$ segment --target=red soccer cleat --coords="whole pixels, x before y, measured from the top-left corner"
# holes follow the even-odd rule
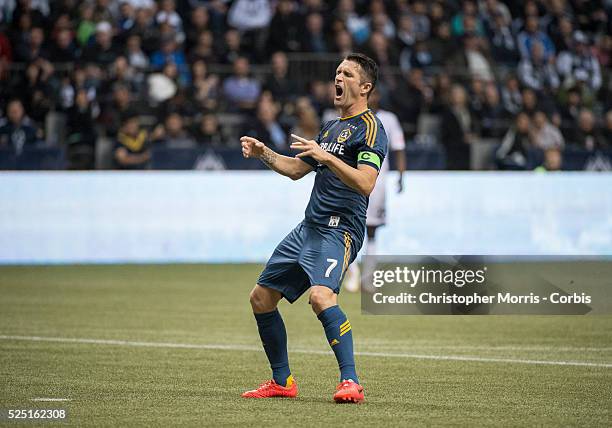
[[[295,398],[298,393],[297,385],[295,381],[292,382],[291,386],[287,387],[282,386],[277,384],[274,380],[270,380],[261,384],[257,389],[244,392],[241,396],[244,398],[267,398],[282,397]]]
[[[343,380],[336,388],[336,392],[333,397],[334,401],[337,403],[360,403],[364,401],[364,394],[362,386],[349,379],[350,380]]]

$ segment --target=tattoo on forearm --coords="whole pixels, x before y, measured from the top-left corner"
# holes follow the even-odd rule
[[[272,150],[266,147],[265,147],[263,153],[260,158],[266,165],[270,167],[275,164],[275,163],[277,159],[277,153],[276,153]]]

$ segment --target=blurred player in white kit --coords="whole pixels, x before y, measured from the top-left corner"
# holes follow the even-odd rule
[[[389,152],[393,152],[394,163],[399,175],[397,186],[398,194],[403,191],[402,177],[406,167],[405,152],[405,138],[400,122],[396,114],[379,108],[380,96],[379,91],[374,91],[370,98],[370,106],[372,110],[380,120],[387,134],[389,145]],[[389,169],[390,156],[387,156],[382,164],[377,182],[373,191],[370,196],[366,219],[367,233],[368,238],[365,245],[365,255],[376,255],[376,232],[377,228],[386,224],[386,181]],[[362,274],[356,262],[349,266],[344,283],[345,290],[352,292],[359,291],[362,278],[366,278],[375,267],[364,265]]]

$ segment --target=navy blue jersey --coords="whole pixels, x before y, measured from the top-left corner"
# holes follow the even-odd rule
[[[316,169],[316,177],[309,203],[305,212],[305,220],[311,223],[350,232],[358,241],[363,242],[368,201],[368,197],[362,195],[345,184],[326,166],[319,164],[311,157],[300,158]],[[326,151],[337,157],[350,166],[356,168],[358,164],[365,164],[379,170],[387,153],[387,136],[381,123],[370,109],[357,115],[345,118],[339,118],[326,123],[317,138],[317,143]]]

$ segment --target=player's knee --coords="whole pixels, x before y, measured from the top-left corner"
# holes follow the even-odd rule
[[[311,287],[310,298],[310,303],[314,312],[318,314],[322,311],[335,304],[334,295],[333,291],[326,287],[319,286]]]
[[[260,290],[259,287],[255,287],[250,293],[249,298],[249,300],[253,310],[256,312],[260,312],[264,303],[264,299]]]
[[[254,312],[257,313],[263,313],[272,311],[275,309],[277,301],[271,296],[269,294],[267,289],[258,285],[254,287],[249,296],[250,303]]]

